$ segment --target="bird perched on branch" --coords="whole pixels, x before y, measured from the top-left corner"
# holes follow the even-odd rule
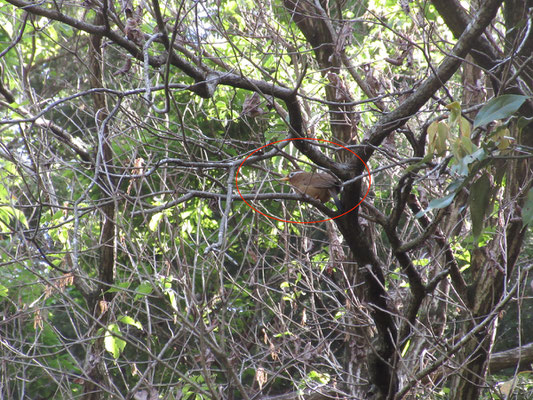
[[[329,173],[319,172],[293,171],[287,176],[281,179],[281,181],[288,181],[290,185],[294,187],[299,193],[307,195],[324,203],[328,201],[332,196],[338,209],[340,210],[342,206],[340,201],[337,195],[340,191],[341,187],[340,181]]]

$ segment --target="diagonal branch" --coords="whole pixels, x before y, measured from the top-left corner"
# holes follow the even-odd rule
[[[442,62],[436,70],[434,74],[425,80],[417,90],[404,101],[401,105],[391,112],[382,117],[369,133],[369,138],[366,142],[371,146],[367,146],[357,154],[366,162],[371,157],[375,150],[374,146],[378,146],[390,133],[404,125],[410,117],[414,115],[453,75],[461,65],[463,59],[471,50],[477,38],[479,38],[495,16],[504,0],[489,0],[483,3],[476,16],[468,25],[458,40],[452,51]],[[364,167],[358,160],[354,165],[358,174],[362,173]]]

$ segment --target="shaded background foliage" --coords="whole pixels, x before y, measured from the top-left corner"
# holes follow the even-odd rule
[[[413,2],[342,1],[200,2],[32,2],[8,0],[0,7],[0,94],[0,222],[1,396],[5,398],[235,399],[348,398],[403,399],[531,398],[531,259],[531,148],[531,4],[525,0],[470,2],[468,11],[455,1]],[[263,217],[242,202],[236,190],[237,168],[253,150],[277,140],[304,137],[330,140],[350,147],[373,171],[369,197],[355,211],[337,219],[313,224],[293,224]],[[292,141],[270,146],[249,158],[239,172],[239,189],[258,210],[284,220],[313,221],[339,216],[336,209],[291,192],[277,180],[295,168],[328,170],[343,180],[343,211],[360,201],[371,182],[358,158],[326,142]]]

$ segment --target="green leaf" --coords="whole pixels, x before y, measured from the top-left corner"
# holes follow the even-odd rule
[[[514,114],[529,97],[521,95],[506,94],[492,99],[484,106],[481,109],[478,113],[474,121],[474,128],[487,124],[495,120],[504,119]]]
[[[11,220],[17,220],[21,223],[28,229],[28,223],[25,214],[21,211],[13,207],[9,206],[0,206],[0,222],[8,226]]]
[[[440,121],[434,121],[428,128],[428,153],[433,154],[434,152],[437,156],[441,156],[445,155],[447,148],[446,143],[449,133],[449,129],[448,125],[444,122]]]
[[[450,114],[449,119],[450,125],[455,124],[458,122],[461,116],[461,107],[459,102],[455,101],[445,106],[450,110]]]
[[[406,168],[405,173],[407,173],[419,170],[419,169],[432,160],[433,155],[430,152],[423,157],[423,159],[414,164],[413,164]]]
[[[465,182],[465,179],[463,178],[461,179],[457,179],[450,183],[446,189],[447,192],[457,192],[461,189]]]
[[[405,358],[405,354],[406,355],[408,350],[409,350],[411,343],[411,342],[409,339],[405,344],[401,354],[403,358],[404,356]]]
[[[0,226],[4,224],[7,229],[9,226],[10,220],[11,215],[10,210],[12,208],[5,206],[7,207],[0,207]]]
[[[313,370],[308,373],[308,378],[312,381],[317,382],[321,384],[328,384],[331,378],[329,374],[327,373],[323,373]]]
[[[113,287],[107,290],[108,293],[116,293],[124,291],[126,289],[128,289],[131,283],[129,282],[123,282],[116,284],[116,287]]]
[[[425,210],[419,212],[415,215],[416,219],[421,217],[433,209],[439,209],[444,208],[450,205],[452,202],[457,192],[452,192],[446,196],[438,199],[433,199]]]
[[[118,321],[135,327],[139,329],[139,330],[143,330],[142,324],[138,321],[134,320],[132,317],[128,316],[122,316],[118,318]]]
[[[486,215],[490,212],[489,208],[490,200],[491,183],[488,174],[486,172],[471,185],[469,201],[472,224],[472,229],[475,243],[476,241],[476,244],[482,232],[484,219]]]
[[[8,295],[8,288],[3,285],[0,284],[0,297],[7,297]]]
[[[110,324],[105,334],[104,341],[104,345],[106,350],[116,359],[120,356],[121,353],[124,349],[126,345],[125,341],[113,335],[116,334],[120,334],[120,327],[116,324]]]
[[[532,223],[533,221],[533,186],[528,192],[526,201],[522,209],[522,214],[523,226],[525,226]]]
[[[460,150],[466,154],[464,155],[467,155],[473,153],[474,149],[474,145],[469,137],[470,136],[461,136],[459,140],[460,142]]]
[[[451,204],[456,194],[455,192],[439,199],[434,199],[429,203],[428,208],[431,209],[439,209],[444,208]]]
[[[142,298],[150,294],[153,290],[152,285],[148,282],[146,282],[141,284],[135,289],[136,294],[133,300],[137,300]]]
[[[159,286],[164,290],[171,289],[172,285],[172,279],[171,277],[167,277],[163,276],[159,278]]]
[[[461,136],[470,138],[471,132],[471,127],[470,123],[465,117],[461,117],[459,125],[460,131]]]
[[[469,172],[469,165],[477,161],[482,161],[487,158],[487,154],[483,148],[479,148],[471,154],[469,154],[457,160],[457,164],[453,165],[451,169],[452,172],[463,176],[467,176]]]
[[[532,122],[533,122],[533,117],[528,118],[523,116],[518,119],[517,125],[520,130],[524,128]]]
[[[150,220],[148,227],[151,231],[155,231],[164,215],[165,214],[161,212],[153,215]]]

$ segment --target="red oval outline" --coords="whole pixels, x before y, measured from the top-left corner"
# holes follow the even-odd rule
[[[278,221],[292,223],[307,224],[323,222],[336,219],[351,212],[362,203],[369,193],[372,182],[370,171],[367,164],[353,151],[339,144],[328,140],[315,138],[287,138],[266,144],[255,150],[246,157],[238,167],[236,175],[236,187],[240,197],[251,209],[264,216]],[[239,175],[241,168],[248,158],[263,148],[286,141],[293,141],[296,140],[311,140],[329,143],[336,145],[350,152],[360,159],[360,160],[364,165],[368,173],[369,184],[367,191],[362,199],[351,209],[335,217],[317,221],[296,221],[286,220],[265,214],[258,210],[247,202],[243,197],[240,191],[238,183]]]

